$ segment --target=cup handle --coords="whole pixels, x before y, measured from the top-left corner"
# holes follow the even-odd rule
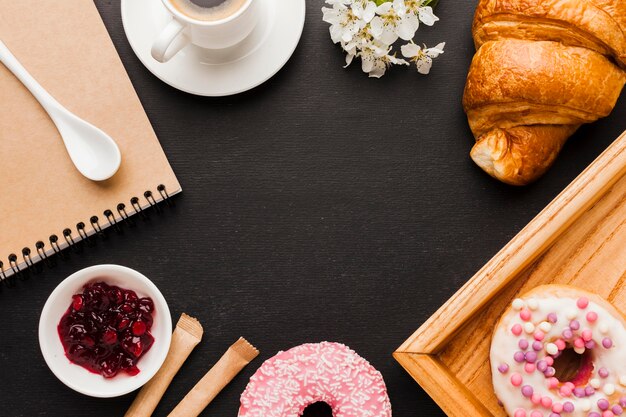
[[[186,26],[175,19],[173,19],[162,31],[154,43],[151,50],[151,54],[154,59],[162,63],[164,63],[168,61],[189,43],[189,39],[182,33]]]

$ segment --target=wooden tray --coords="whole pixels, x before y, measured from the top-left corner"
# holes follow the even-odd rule
[[[515,297],[539,285],[551,283],[570,284],[599,294],[609,300],[621,311],[626,312],[626,131],[594,162],[407,340],[393,353],[396,359],[438,404],[448,416],[460,417],[477,416],[506,416],[493,393],[489,360],[491,335],[497,320]]]

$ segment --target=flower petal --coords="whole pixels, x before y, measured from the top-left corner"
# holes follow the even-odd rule
[[[435,16],[432,10],[432,7],[428,6],[424,7],[421,7],[418,9],[419,19],[423,23],[428,26],[432,26],[435,22],[439,20],[440,19],[436,16]]]
[[[409,62],[405,61],[407,60],[396,58],[396,57],[392,55],[388,55],[387,57],[388,61],[392,64],[401,65],[409,65]]]
[[[349,54],[356,55],[357,51],[356,52],[357,47],[357,43],[353,38],[353,41],[347,43],[343,43],[342,41],[342,48]]]
[[[439,55],[444,53],[443,47],[444,49],[445,43],[445,42],[439,44],[434,47],[425,49],[424,51],[426,55],[432,58],[437,58]]]
[[[361,55],[362,67],[362,71],[368,73],[374,68],[374,61],[373,57],[365,55]]]
[[[392,7],[392,3],[390,2],[385,2],[376,8],[376,13],[379,15],[384,15],[388,14]]]
[[[378,78],[382,77],[385,73],[387,68],[383,60],[378,60],[376,61],[375,61],[373,66],[371,70],[369,71],[368,72],[370,77]]]
[[[324,21],[331,24],[335,24],[340,23],[342,19],[339,12],[335,9],[323,7],[322,9],[323,15],[323,21]]]
[[[396,42],[397,38],[398,40],[398,35],[395,30],[395,27],[391,27],[387,24],[384,28],[383,32],[379,39],[382,42],[387,45],[391,45]]]
[[[406,13],[407,8],[406,7],[405,0],[393,0],[392,4],[395,11],[399,16],[404,16]]]
[[[413,43],[407,43],[409,44],[402,45],[401,48],[402,55],[407,58],[412,58],[418,56],[421,50],[420,46],[417,45]]]
[[[345,42],[350,42],[353,38],[356,33],[360,30],[361,26],[361,22],[357,20],[352,21],[348,22],[344,28],[344,29],[341,40]]]
[[[432,66],[432,60],[431,58],[427,56],[423,56],[423,57],[419,59],[416,61],[416,65],[418,72],[425,75],[429,73]]]
[[[412,40],[419,25],[419,21],[416,15],[412,14],[408,14],[403,17],[396,29],[396,32],[400,38],[406,41]]]
[[[391,48],[390,46],[380,42],[375,41],[367,46],[370,49],[374,56],[378,57],[382,57],[387,55],[387,54]]]
[[[384,29],[384,25],[382,17],[376,16],[371,21],[369,25],[370,27],[369,31],[372,36],[376,39],[380,39],[382,35]]]
[[[352,5],[352,12],[358,19],[362,19],[363,14],[364,12],[364,8],[362,3],[360,2],[354,2]]]
[[[345,60],[346,64],[344,67],[345,68],[347,68],[352,62],[355,56],[355,54],[349,53],[346,56]]]
[[[376,4],[372,1],[368,1],[366,7],[365,7],[362,19],[367,23],[371,22],[375,15],[376,11]]]
[[[333,42],[333,43],[337,43],[341,41],[343,34],[343,27],[342,27],[338,25],[331,25],[329,29],[330,35]]]

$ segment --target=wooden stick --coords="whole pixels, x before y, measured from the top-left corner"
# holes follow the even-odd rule
[[[176,326],[174,333],[173,333],[169,351],[164,363],[160,369],[150,381],[142,388],[126,413],[124,417],[147,417],[151,416],[174,377],[195,347],[201,340],[203,333],[202,327],[197,320],[183,313]]]
[[[259,354],[258,350],[255,348],[243,338],[241,338],[232,345],[220,359],[192,389],[168,416],[171,417],[197,417],[219,393],[245,366]]]

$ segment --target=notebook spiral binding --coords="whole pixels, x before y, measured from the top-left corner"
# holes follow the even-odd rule
[[[61,238],[55,234],[48,237],[49,245],[40,240],[34,244],[34,251],[29,247],[22,248],[20,260],[17,254],[13,253],[7,257],[8,263],[0,262],[0,293],[4,287],[11,288],[16,285],[16,279],[23,280],[28,279],[31,273],[35,275],[43,272],[44,267],[51,268],[57,265],[57,259],[66,260],[70,257],[69,249],[78,254],[82,252],[85,246],[90,247],[95,246],[97,239],[107,240],[107,229],[111,229],[120,234],[123,233],[123,226],[134,227],[138,224],[133,216],[145,221],[149,219],[148,209],[159,213],[163,211],[160,203],[164,202],[169,206],[173,207],[174,203],[167,191],[164,184],[157,185],[158,197],[150,190],[143,192],[144,204],[139,197],[132,197],[129,202],[131,204],[120,203],[115,207],[115,211],[108,209],[103,212],[103,221],[96,215],[89,217],[89,226],[84,222],[77,223],[75,227],[76,234],[70,227],[64,229]]]

